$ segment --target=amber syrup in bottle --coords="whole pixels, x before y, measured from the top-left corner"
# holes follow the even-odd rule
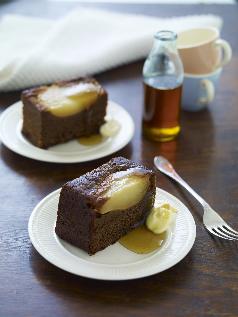
[[[180,131],[180,111],[183,77],[183,67],[176,48],[176,35],[174,32],[166,31],[161,31],[156,34],[153,48],[146,61],[143,68],[144,88],[144,102],[143,125],[143,132],[146,137],[158,141],[169,141],[175,138]]]

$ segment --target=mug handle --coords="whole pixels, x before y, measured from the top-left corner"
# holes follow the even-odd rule
[[[213,100],[215,96],[215,89],[214,85],[211,80],[205,79],[204,79],[200,81],[200,83],[202,88],[205,89],[206,95],[205,97],[201,97],[199,100],[199,103],[202,104],[207,104],[213,101]]]
[[[223,67],[224,66],[231,60],[232,54],[232,49],[229,43],[226,41],[222,39],[217,39],[215,42],[215,44],[216,46],[221,48],[223,52],[223,58],[220,63],[219,67]]]

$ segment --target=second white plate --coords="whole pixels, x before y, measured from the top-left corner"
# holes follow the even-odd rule
[[[8,108],[1,114],[0,121],[0,138],[3,144],[10,149],[15,152],[26,157],[33,159],[47,162],[64,163],[76,163],[89,161],[104,157],[118,151],[128,144],[132,138],[134,133],[134,123],[129,113],[121,106],[112,101],[108,102],[107,116],[117,120],[121,126],[120,131],[113,137],[105,139],[105,141],[97,145],[89,146],[82,146],[77,140],[69,141],[69,142],[51,147],[47,150],[36,147],[25,139],[21,132],[22,120],[22,103],[18,102]]]
[[[140,255],[130,251],[123,247],[118,242],[91,256],[82,250],[58,238],[55,232],[55,227],[60,189],[53,192],[47,196],[36,206],[31,215],[28,226],[29,235],[32,243],[38,252],[47,260],[51,263],[64,270],[74,274],[95,279],[112,280],[126,280],[144,277],[161,272],[171,267],[183,259],[193,246],[196,234],[196,228],[194,220],[191,214],[184,204],[175,197],[161,189],[157,188],[156,200],[160,203],[167,202],[178,210],[177,218],[175,226],[168,232],[166,241],[160,249],[152,253]]]

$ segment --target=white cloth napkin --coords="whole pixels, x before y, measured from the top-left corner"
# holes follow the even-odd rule
[[[125,14],[102,10],[79,8],[66,16],[55,21],[46,19],[12,15],[4,16],[0,23],[0,91],[6,91],[20,89],[59,80],[65,80],[87,75],[92,75],[116,66],[143,58],[148,54],[152,44],[154,33],[162,29],[169,29],[178,32],[188,28],[200,26],[213,26],[221,29],[222,21],[220,17],[212,15],[202,15],[168,18],[164,19],[140,15]]]

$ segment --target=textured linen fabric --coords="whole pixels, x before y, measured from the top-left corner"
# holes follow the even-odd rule
[[[143,58],[149,53],[152,45],[154,33],[162,29],[168,29],[178,32],[185,29],[201,26],[213,26],[221,29],[222,21],[220,17],[212,15],[200,15],[166,18],[158,18],[150,16],[127,14],[95,9],[78,8],[62,18],[53,20],[12,15],[7,15],[2,18],[0,24],[0,91],[14,90],[52,82],[58,80],[65,80],[87,75],[92,75],[111,68]]]

